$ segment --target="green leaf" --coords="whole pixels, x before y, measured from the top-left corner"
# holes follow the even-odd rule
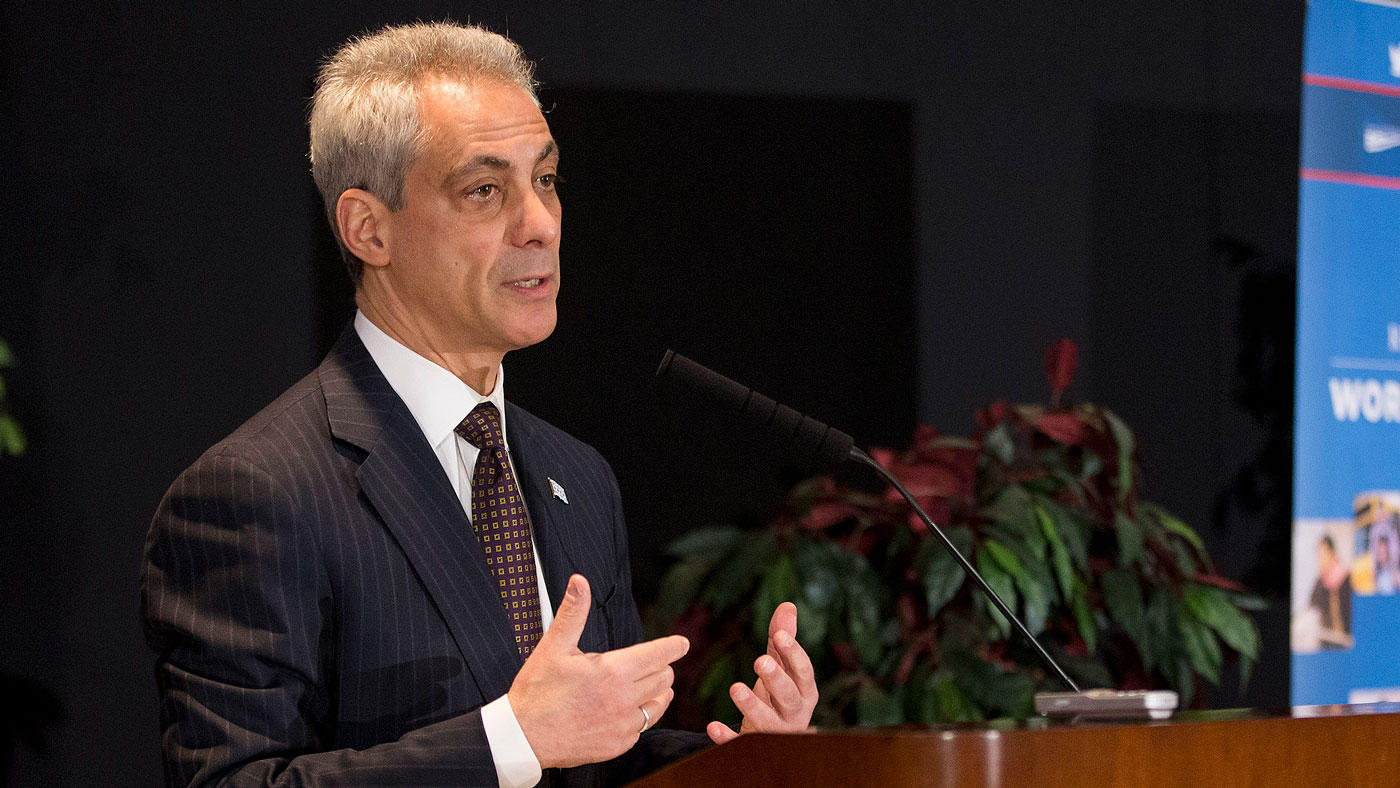
[[[1136,643],[1141,644],[1144,639],[1145,625],[1145,615],[1142,593],[1136,577],[1129,570],[1119,568],[1105,571],[1099,578],[1110,617],[1120,625]]]
[[[1173,675],[1173,683],[1179,695],[1180,707],[1188,708],[1193,700],[1195,687],[1194,675],[1191,665],[1187,659],[1183,657],[1176,661],[1174,671],[1163,671]]]
[[[1082,687],[1110,687],[1114,685],[1114,680],[1110,672],[1104,664],[1098,660],[1090,657],[1079,657],[1060,653],[1055,656],[1070,675],[1076,679]],[[1063,689],[1058,683],[1051,679],[1053,691],[1059,691]]]
[[[1036,505],[1050,516],[1056,527],[1056,531],[1069,553],[1070,557],[1081,573],[1087,575],[1089,571],[1088,556],[1089,527],[1082,515],[1071,511],[1049,499],[1041,499]]]
[[[678,558],[696,558],[716,563],[722,560],[739,541],[744,534],[741,530],[732,526],[709,525],[694,529],[684,534],[670,543],[666,549],[666,555]]]
[[[1119,562],[1121,566],[1130,566],[1142,558],[1144,549],[1143,533],[1139,525],[1122,511],[1115,513],[1114,525],[1119,554]]]
[[[923,713],[928,721],[967,722],[980,720],[982,716],[972,701],[960,690],[950,674],[945,671],[934,676],[930,683],[928,692],[925,696],[925,706]]]
[[[869,669],[878,664],[884,652],[880,637],[880,610],[876,592],[859,576],[847,577],[848,583],[847,592],[845,597],[846,617],[845,623],[854,647],[861,659],[862,665]]]
[[[811,477],[798,482],[789,492],[787,500],[790,507],[795,511],[806,513],[810,511],[813,501],[825,482],[821,477]]]
[[[1101,472],[1104,466],[1103,458],[1097,453],[1091,450],[1085,449],[1082,454],[1082,466],[1079,473],[1079,479],[1084,480],[1089,479]]]
[[[955,559],[948,553],[942,542],[935,537],[929,537],[921,543],[915,559],[915,570],[924,586],[929,617],[933,618],[957,592],[966,578],[965,572]],[[946,530],[948,538],[964,557],[970,554],[973,540],[972,531],[964,525]]]
[[[1069,599],[1073,597],[1075,576],[1068,549],[1061,538],[1053,518],[1042,506],[1036,506],[1035,513],[1042,532],[1049,546],[1051,564],[1064,599]]]
[[[0,376],[0,402],[4,402],[6,394],[6,390],[3,376]]]
[[[1153,512],[1164,527],[1169,531],[1176,534],[1184,539],[1189,543],[1200,553],[1206,553],[1206,548],[1202,539],[1193,529],[1184,522],[1158,507],[1153,507]]]
[[[1145,607],[1143,637],[1138,646],[1146,670],[1150,671],[1159,665],[1166,666],[1171,665],[1178,653],[1176,627],[1174,611],[1176,601],[1172,594],[1164,587],[1148,588],[1148,603]]]
[[[697,691],[697,696],[703,701],[707,701],[715,719],[730,725],[738,724],[742,717],[728,694],[728,689],[737,679],[735,657],[726,653],[715,660],[703,676]]]
[[[1196,557],[1207,571],[1213,571],[1213,563],[1204,543],[1198,533],[1183,521],[1158,506],[1152,505],[1149,511],[1166,530],[1176,535],[1189,544],[1194,551]]]
[[[11,349],[7,342],[0,338],[0,368],[12,367],[15,363],[15,359]]]
[[[1018,529],[1031,518],[1033,503],[1031,496],[1023,488],[1016,485],[1009,485],[998,491],[989,503],[979,509],[979,513],[983,518],[996,522],[1008,524]]]
[[[1024,623],[1032,634],[1037,635],[1044,630],[1049,617],[1051,602],[1046,587],[1034,578],[1030,573],[1016,576],[1016,582],[1024,603]]]
[[[1020,591],[1020,595],[1025,603],[1025,623],[1034,635],[1043,630],[1049,611],[1049,601],[1046,590],[1008,547],[993,539],[989,539],[984,542],[982,555],[990,555],[992,560],[1011,580]],[[1014,609],[1015,603],[1002,594],[1004,600]]]
[[[988,553],[1004,571],[1014,578],[1023,572],[1022,564],[1008,548],[996,540],[988,539],[983,543],[983,550]]]
[[[977,568],[987,583],[1014,613],[1017,604],[1017,599],[1014,580],[1006,571],[989,550],[983,549],[977,553]],[[983,604],[1003,640],[1011,634],[1011,624],[992,603],[986,601],[978,594],[973,598]]]
[[[703,700],[709,700],[721,695],[727,695],[728,687],[733,684],[736,679],[734,655],[724,654],[717,658],[705,672],[697,689],[697,696]]]
[[[1009,424],[1004,423],[994,428],[987,433],[984,440],[984,452],[995,458],[1004,465],[1009,465],[1013,462],[1015,454],[1015,444],[1011,434]]]
[[[1191,582],[1183,588],[1183,598],[1190,612],[1212,628],[1228,646],[1249,659],[1258,659],[1259,635],[1251,619],[1233,604],[1229,596],[1221,589]]]
[[[1098,629],[1093,612],[1087,598],[1086,590],[1082,581],[1076,579],[1072,605],[1074,618],[1081,636],[1085,642],[1088,653],[1092,654],[1097,653],[1097,643]]]
[[[807,602],[805,598],[800,596],[792,601],[796,607],[799,624],[798,628],[797,639],[809,653],[824,648],[831,614],[829,610],[814,607]]]
[[[840,596],[841,585],[836,552],[841,548],[826,542],[817,542],[807,539],[796,539],[793,544],[794,567],[799,583],[802,598],[814,608],[824,610],[833,606]]]
[[[1119,417],[1107,408],[1102,408],[1102,414],[1108,424],[1118,452],[1118,472],[1117,495],[1120,503],[1125,501],[1133,486],[1132,459],[1136,449],[1135,437],[1127,424]]]
[[[901,523],[892,530],[884,551],[885,561],[889,562],[897,560],[913,547],[916,539],[912,530],[907,524]]]
[[[1270,608],[1270,604],[1266,599],[1249,594],[1231,593],[1229,597],[1233,604],[1237,607],[1243,610],[1256,612],[1266,610]]]
[[[1213,684],[1219,685],[1223,656],[1215,635],[1207,625],[1195,617],[1189,610],[1183,609],[1177,617],[1178,633],[1183,647],[1193,669]]]
[[[999,672],[997,668],[983,660],[973,652],[964,647],[954,646],[945,642],[942,650],[944,663],[960,690],[977,705],[980,711],[991,705],[994,699],[991,686]]]
[[[724,612],[751,595],[761,574],[773,559],[776,549],[776,537],[773,531],[764,531],[744,535],[735,549],[723,560],[718,563],[715,571],[701,592],[700,601],[711,606],[712,612]]]
[[[669,623],[686,611],[694,601],[704,578],[710,573],[712,566],[706,561],[688,560],[675,565],[666,573],[661,582],[659,591],[657,613],[663,621]]]
[[[884,726],[903,723],[902,699],[897,689],[895,693],[886,693],[873,684],[868,683],[861,686],[858,692],[856,702],[857,724],[864,726]]]
[[[1034,684],[1029,675],[1017,672],[1004,672],[997,674],[994,680],[989,684],[991,705],[996,710],[996,716],[1011,717],[1024,719],[1031,716],[1033,709]]]
[[[760,642],[766,641],[768,633],[768,624],[776,608],[783,602],[793,600],[797,594],[797,581],[791,556],[781,554],[764,575],[754,599],[753,616],[753,635]]]
[[[16,420],[9,413],[0,413],[0,454],[6,453],[16,456],[24,454],[26,449],[26,442],[24,434]]]
[[[979,510],[979,514],[991,522],[996,532],[1009,542],[1023,542],[1038,561],[1044,561],[1047,553],[1047,545],[1040,530],[1035,511],[1035,498],[1022,487],[1013,484],[998,492],[990,503]]]

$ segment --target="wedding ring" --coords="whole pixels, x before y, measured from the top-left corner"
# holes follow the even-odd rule
[[[639,732],[640,733],[645,732],[650,727],[651,721],[650,715],[646,708],[644,707],[639,707],[644,716],[644,722]]]

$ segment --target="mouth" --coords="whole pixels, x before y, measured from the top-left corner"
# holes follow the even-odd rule
[[[550,297],[555,288],[553,275],[546,273],[538,275],[528,275],[522,278],[504,283],[505,288],[516,296],[532,300]]]

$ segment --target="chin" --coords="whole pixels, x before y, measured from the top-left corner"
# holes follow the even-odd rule
[[[517,349],[522,349],[540,343],[549,337],[553,333],[557,322],[552,310],[548,320],[533,321],[514,333],[513,342]]]

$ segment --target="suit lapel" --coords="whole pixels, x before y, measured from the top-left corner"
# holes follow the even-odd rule
[[[367,452],[356,475],[365,496],[406,555],[448,627],[484,698],[491,699],[507,692],[520,665],[509,622],[472,527],[428,443],[407,408],[381,374],[351,326],[346,330],[319,371],[332,435]]]

